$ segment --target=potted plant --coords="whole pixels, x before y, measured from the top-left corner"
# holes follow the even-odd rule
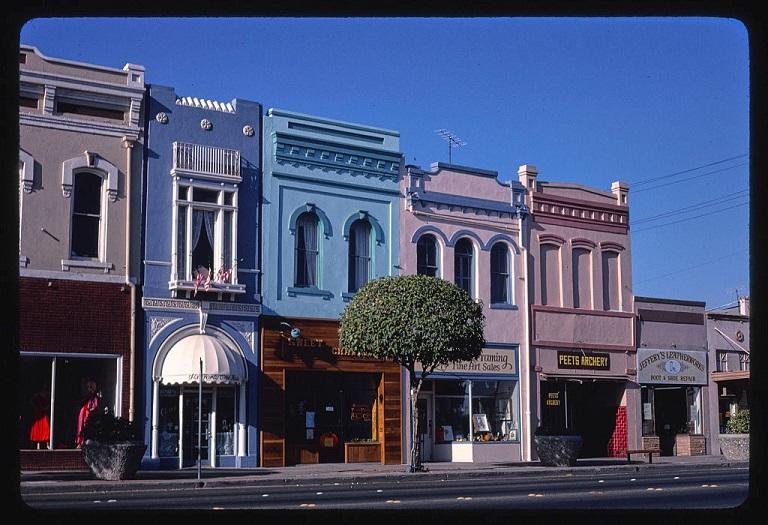
[[[581,436],[576,433],[571,429],[560,426],[548,426],[539,426],[534,433],[534,442],[537,454],[542,465],[549,466],[574,466],[582,446],[583,440]]]
[[[749,440],[750,422],[748,409],[743,409],[738,411],[730,418],[726,424],[726,434],[719,434],[720,448],[724,457],[729,460],[734,461],[749,461]]]
[[[85,441],[82,447],[84,460],[97,478],[107,480],[116,480],[131,479],[135,477],[147,447],[141,439],[135,422],[128,421],[127,419],[115,416],[106,410],[105,412],[91,414],[85,424],[82,434]]]

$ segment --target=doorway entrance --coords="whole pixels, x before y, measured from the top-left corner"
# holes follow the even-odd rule
[[[418,419],[417,430],[417,435],[420,446],[420,453],[421,461],[431,461],[433,445],[433,408],[432,395],[420,393],[417,400]]]
[[[665,388],[661,387],[655,387],[654,392],[655,425],[660,445],[660,455],[665,456],[674,456],[675,449],[676,435],[688,432],[687,426],[688,422],[686,389],[678,387]]]
[[[200,454],[201,464],[209,464],[209,458],[211,435],[211,404],[212,398],[211,391],[206,389],[202,394],[202,410],[198,411],[199,401],[199,394],[197,389],[185,388],[183,395],[183,432],[182,436],[183,466],[188,466],[196,464],[198,457],[198,426],[199,416],[203,417],[200,434]]]

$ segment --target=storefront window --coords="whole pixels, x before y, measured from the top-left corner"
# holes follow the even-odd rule
[[[234,455],[234,446],[235,398],[235,390],[232,388],[220,388],[217,392],[216,427],[216,453],[219,455]]]
[[[178,398],[180,389],[176,386],[162,386],[160,390],[159,403],[159,448],[158,453],[160,457],[178,457],[179,429],[179,402]]]
[[[108,409],[114,413],[116,409],[118,358],[109,356],[77,357],[69,355],[42,356],[34,355],[22,355],[19,362],[19,376],[25,379],[19,383],[17,404],[21,420],[19,442],[22,449],[54,448],[59,449],[74,449],[83,443],[79,435],[90,414]]]
[[[686,388],[686,398],[688,402],[688,432],[692,434],[702,434],[701,401],[701,388],[697,386]]]
[[[435,402],[435,438],[436,442],[467,441],[487,442],[492,441],[511,441],[519,439],[518,395],[517,381],[476,381],[434,380]]]

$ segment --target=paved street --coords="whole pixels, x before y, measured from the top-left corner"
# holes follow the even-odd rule
[[[359,479],[349,478],[297,479],[291,484],[269,484],[215,485],[196,488],[194,484],[179,485],[171,482],[137,490],[115,487],[109,491],[95,492],[86,488],[75,490],[70,487],[34,494],[23,494],[23,501],[34,509],[77,509],[110,510],[133,509],[147,510],[186,509],[228,510],[241,509],[331,509],[354,510],[389,509],[431,509],[448,510],[501,508],[538,510],[561,509],[715,509],[738,506],[746,498],[748,489],[748,467],[710,465],[691,468],[682,465],[678,468],[649,468],[634,472],[627,468],[613,472],[563,471],[553,477],[501,475],[487,477],[410,476],[390,480],[381,478]]]

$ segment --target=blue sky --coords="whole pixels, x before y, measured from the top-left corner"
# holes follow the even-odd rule
[[[448,162],[448,145],[434,131],[445,127],[468,143],[452,151],[452,163],[498,171],[502,181],[515,176],[519,164],[537,165],[540,180],[580,183],[608,191],[613,180],[629,181],[634,294],[643,296],[706,301],[708,308],[726,304],[749,292],[749,61],[747,29],[737,20],[722,18],[669,18],[225,18],[82,18],[30,20],[21,30],[20,43],[37,46],[44,55],[120,68],[127,62],[145,65],[147,82],[175,87],[178,95],[225,101],[242,97],[272,107],[398,130],[406,161],[426,168],[434,161]]]

